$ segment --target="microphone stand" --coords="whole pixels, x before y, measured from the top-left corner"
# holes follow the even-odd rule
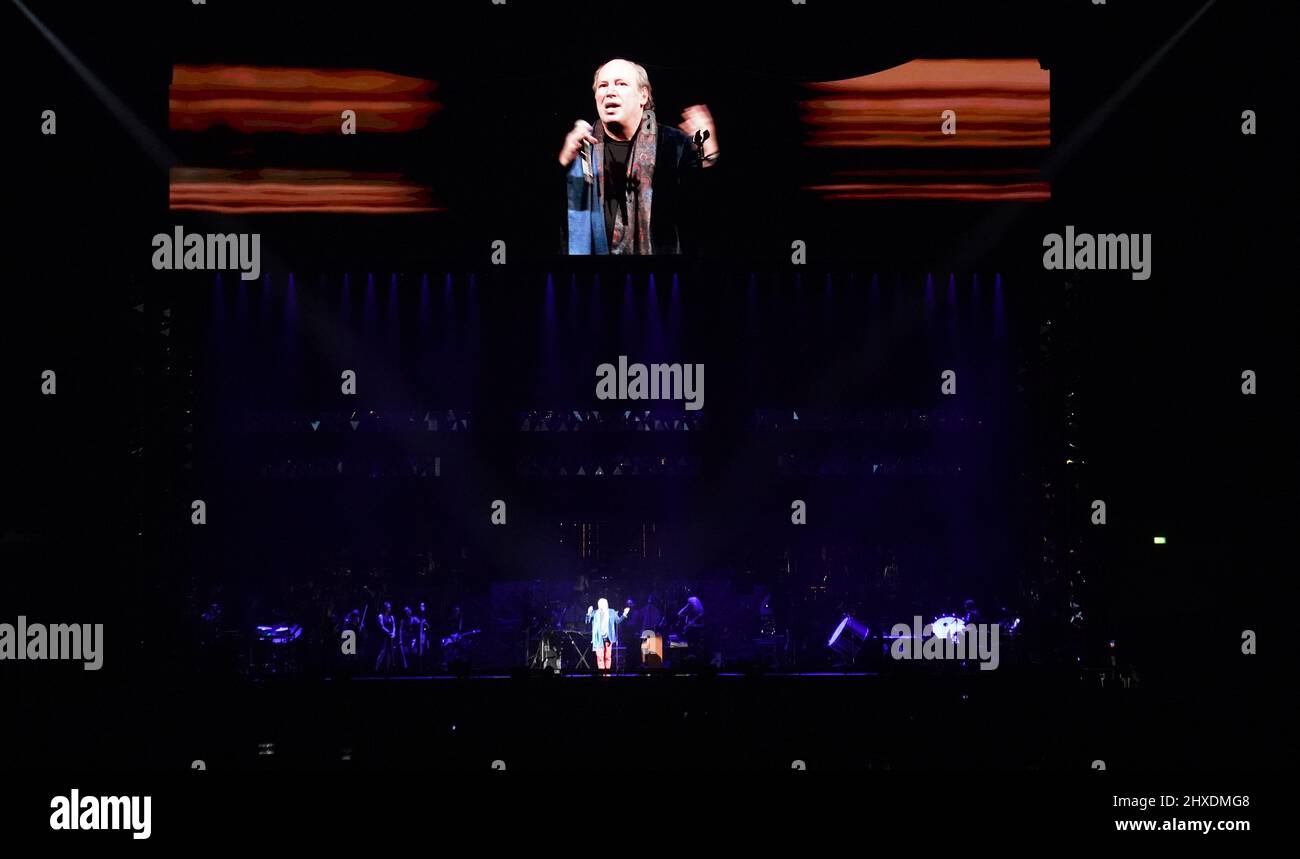
[[[693,137],[693,141],[696,151],[697,158],[702,165],[705,161],[704,152],[704,144],[709,138],[711,133],[706,129],[701,129],[696,131]]]

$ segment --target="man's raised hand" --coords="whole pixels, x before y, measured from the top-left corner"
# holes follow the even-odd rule
[[[560,164],[565,167],[569,166],[577,156],[584,144],[594,144],[598,143],[597,139],[591,134],[592,126],[583,120],[577,120],[573,128],[566,137],[558,158]]]

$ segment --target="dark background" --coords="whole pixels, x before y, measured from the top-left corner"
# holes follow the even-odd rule
[[[584,373],[649,334],[649,316],[615,330],[625,306],[644,314],[652,272],[666,319],[677,272],[681,315],[663,345],[709,367],[708,415],[721,429],[700,444],[707,479],[636,497],[644,512],[678,511],[686,545],[721,558],[783,509],[792,481],[726,479],[772,452],[735,454],[756,407],[934,406],[917,388],[958,357],[1006,388],[1008,398],[987,403],[1010,430],[988,441],[985,522],[968,545],[1001,543],[1016,572],[1084,601],[1091,645],[1120,637],[1141,653],[1149,728],[1196,718],[1158,748],[1134,749],[1134,760],[1185,767],[1277,765],[1267,735],[1284,661],[1293,504],[1291,207],[1295,192],[1291,6],[1216,2],[1131,88],[1127,86],[1201,5],[1056,4],[910,4],[894,10],[749,3],[743,12],[660,3],[643,21],[587,3],[540,9],[443,4],[425,18],[385,4],[258,13],[253,5],[169,3],[156,14],[38,3],[34,12],[142,123],[134,136],[13,6],[3,11],[11,124],[7,157],[9,287],[3,329],[6,464],[0,618],[94,619],[108,624],[109,658],[97,676],[59,666],[2,666],[29,709],[18,720],[36,741],[16,751],[18,763],[65,762],[114,737],[139,736],[142,714],[180,663],[178,617],[195,570],[241,578],[293,554],[267,542],[283,498],[241,489],[224,418],[236,406],[272,402],[293,381],[292,407],[322,408],[350,340],[329,324],[344,273],[361,289],[372,272],[383,303],[392,272],[412,295],[426,273],[437,294],[449,274],[455,299],[432,316],[442,330],[478,334],[465,350],[445,342],[397,355],[395,378],[431,405],[474,409],[482,428],[461,452],[468,468],[411,520],[413,530],[484,511],[492,475],[521,495],[526,510],[596,509],[608,500],[519,481],[509,417],[523,407],[592,405]],[[411,141],[357,140],[367,162],[412,165],[452,203],[449,214],[395,218],[247,218],[237,229],[261,232],[273,306],[290,270],[302,285],[303,322],[325,321],[325,337],[298,368],[266,366],[273,329],[217,328],[211,278],[149,270],[150,237],[177,222],[204,231],[232,226],[166,212],[168,151],[202,156],[166,133],[166,90],[172,63],[220,61],[378,68],[437,79],[449,109]],[[797,146],[791,99],[800,82],[865,74],[913,57],[1037,56],[1052,72],[1051,204],[820,204],[789,191],[809,165]],[[575,117],[589,112],[590,70],[615,54],[649,66],[662,113],[699,100],[712,106],[726,153],[726,198],[745,216],[720,223],[709,260],[576,263],[547,255],[554,151]],[[1153,233],[1153,277],[1042,271],[1042,235],[1069,224],[1081,231]],[[859,511],[910,520],[888,491],[820,481],[804,490],[848,503],[849,516],[817,526],[834,539],[859,539]],[[948,272],[960,283],[1004,277],[1007,331],[1000,348],[973,297],[956,329],[945,326]],[[332,499],[295,489],[301,533],[340,536],[307,512],[346,516],[357,488]],[[585,309],[601,276],[601,310],[582,312],[545,352],[547,275],[563,315],[573,288]],[[239,505],[240,527],[218,519],[197,539],[188,525],[188,500],[204,490]],[[873,358],[852,348],[873,273],[901,317],[873,316],[864,340],[891,346]],[[60,713],[100,711],[102,735],[68,739]],[[383,506],[372,497],[359,506],[377,518],[366,546],[387,540]],[[809,241],[810,265],[798,273],[787,262],[792,237]],[[1241,667],[1240,630],[1259,632],[1262,653]],[[249,386],[231,394],[219,357],[249,373]],[[488,266],[489,243],[507,240],[511,266]],[[1091,498],[1108,501],[1106,528],[1086,524]],[[59,370],[59,395],[40,396],[40,370]],[[58,109],[58,136],[39,135],[39,113]],[[301,164],[312,161],[301,140],[274,142]],[[1259,396],[1240,395],[1241,370],[1259,373]],[[1239,134],[1245,108],[1259,113],[1259,135]],[[1084,452],[1080,469],[1062,465],[1067,442]],[[538,517],[520,530],[541,540],[551,526]],[[925,278],[932,273],[940,309],[926,305]],[[237,308],[239,282],[229,277],[224,298]],[[233,315],[235,327],[276,318]],[[455,529],[485,552],[486,536]],[[706,515],[723,527],[688,530]]]

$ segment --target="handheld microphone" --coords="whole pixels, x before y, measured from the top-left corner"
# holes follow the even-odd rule
[[[584,164],[583,169],[585,177],[590,181],[593,179],[591,152],[591,143],[584,142],[582,145],[581,154]],[[590,134],[593,128],[592,125],[584,120],[578,119],[574,124],[574,129],[580,129],[586,134]]]

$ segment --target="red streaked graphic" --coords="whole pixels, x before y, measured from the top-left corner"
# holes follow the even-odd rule
[[[400,133],[423,127],[443,105],[432,97],[437,82],[373,70],[350,70],[217,65],[207,66],[175,65],[169,95],[169,125],[172,130],[198,132],[222,125],[243,133],[280,132],[308,134],[339,133],[342,110],[354,110],[358,132]]]
[[[399,174],[346,171],[270,169],[248,170],[230,170],[206,168],[173,168],[170,175],[170,209],[245,214],[305,212],[372,214],[390,214],[445,211],[432,203],[430,189],[407,181]]]
[[[195,152],[200,165],[174,168],[170,175],[170,209],[238,214],[299,213],[398,214],[446,211],[435,200],[432,189],[402,173],[375,170],[387,165],[365,163],[366,155],[354,155],[341,134],[344,110],[353,110],[358,134],[402,134],[425,128],[443,105],[433,97],[437,82],[375,70],[267,67],[246,65],[175,65],[169,95],[169,128],[181,135],[182,148]],[[331,169],[300,169],[285,161],[285,149],[266,133],[312,135],[316,139],[293,145],[305,147],[303,164],[327,164]],[[229,129],[243,136],[237,144],[214,130]]]
[[[1050,146],[1050,74],[1033,59],[918,59],[877,73],[844,80],[807,84],[810,95],[800,103],[805,147],[819,154],[802,188],[830,201],[857,200],[1050,201],[1051,184],[1042,178],[1036,162]],[[955,134],[943,133],[944,111],[955,113]],[[906,165],[869,169],[868,165]]]
[[[1036,170],[1025,168],[980,170],[920,170],[916,169],[835,171],[826,183],[805,186],[805,190],[815,191],[828,200],[868,200],[877,199],[922,200],[992,200],[1050,201],[1050,183],[1038,179]]]
[[[1050,73],[1033,60],[917,60],[874,74],[841,81],[809,84],[817,95],[801,103],[803,120],[809,132],[806,145],[817,147],[1047,147],[1050,143]],[[940,119],[945,110],[955,111],[957,134],[943,134]]]

